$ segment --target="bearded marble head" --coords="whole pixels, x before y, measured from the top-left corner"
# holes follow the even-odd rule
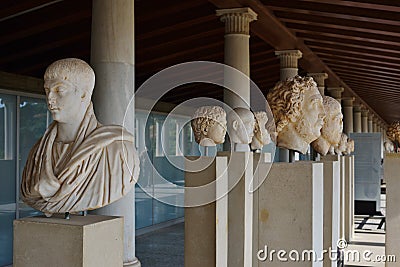
[[[348,136],[346,134],[342,133],[341,136],[339,143],[335,146],[334,150],[337,155],[343,155],[345,152],[347,148],[347,146]]]
[[[218,106],[204,106],[198,108],[195,112],[192,118],[191,123],[195,138],[195,141],[202,146],[215,146],[216,144],[220,144],[225,141],[226,127],[226,113],[222,107]]]
[[[274,88],[270,92],[267,96],[268,103],[273,113],[276,126],[277,136],[277,146],[297,151],[302,153],[306,153],[310,143],[315,140],[321,135],[320,131],[323,125],[323,121],[325,114],[322,97],[318,89],[317,85],[311,77],[303,77],[297,76],[282,82],[278,82]]]
[[[270,135],[267,129],[268,117],[266,112],[264,111],[260,111],[258,112],[254,112],[255,122],[254,131],[254,135],[252,139],[251,146],[252,150],[257,150],[261,149],[264,145],[269,144],[271,141]]]
[[[341,111],[341,106],[339,102],[335,99],[331,97],[327,96],[323,96],[323,103],[326,115],[324,119],[324,124],[321,130],[321,136],[311,143],[312,146],[315,151],[322,155],[326,155],[331,147],[335,146],[339,143],[343,129],[343,115]]]

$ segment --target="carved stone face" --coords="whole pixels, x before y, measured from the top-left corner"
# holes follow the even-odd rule
[[[305,91],[303,100],[301,104],[301,116],[298,121],[294,122],[296,130],[306,143],[310,143],[316,139],[321,135],[320,131],[323,125],[323,120],[325,116],[325,113],[323,105],[322,97],[318,90],[319,89],[315,86],[310,89]]]
[[[86,101],[88,97],[85,92],[83,92],[76,86],[70,82],[66,80],[60,79],[52,79],[50,80],[45,80],[44,86],[46,94],[46,97],[48,108],[52,115],[54,121],[57,121],[61,123],[67,123],[76,120],[83,113],[85,113],[90,101]]]
[[[226,126],[221,124],[221,123],[216,121],[209,129],[207,133],[206,137],[214,141],[215,144],[219,144],[224,143],[225,139],[226,130]]]
[[[336,145],[340,142],[341,134],[343,130],[343,115],[341,111],[341,107],[339,102],[334,99],[331,100],[336,102],[330,102],[324,101],[324,105],[326,113],[326,116],[324,120],[325,123],[321,130],[321,136],[325,139],[332,145]],[[329,98],[326,95],[325,98]]]
[[[271,142],[271,138],[269,133],[267,129],[268,118],[266,112],[255,112],[254,115],[256,120],[255,121],[254,135],[252,139],[251,145],[252,149],[261,149],[263,145],[269,144]]]
[[[236,108],[230,112],[228,116],[228,130],[230,137],[232,143],[243,144],[250,144],[254,135],[254,131],[255,119],[253,114],[250,110],[243,108]]]

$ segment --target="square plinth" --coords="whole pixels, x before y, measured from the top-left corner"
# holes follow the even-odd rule
[[[96,267],[123,266],[123,217],[102,216],[98,215],[79,216],[71,215],[71,219],[67,220],[59,215],[48,218],[43,216],[19,219],[14,221],[14,267],[41,267],[45,266],[70,267]]]

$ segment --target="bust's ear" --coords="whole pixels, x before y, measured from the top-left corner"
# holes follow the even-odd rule
[[[238,121],[236,120],[235,119],[232,123],[232,128],[235,130],[239,129],[238,128]]]

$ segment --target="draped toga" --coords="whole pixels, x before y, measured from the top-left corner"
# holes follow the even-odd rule
[[[56,142],[57,132],[57,121],[53,122],[48,128],[43,136],[34,146],[31,150],[22,175],[21,190],[22,200],[32,207],[48,214],[54,213],[75,212],[95,209],[110,204],[128,193],[133,187],[138,178],[139,170],[139,160],[135,149],[133,136],[121,126],[103,126],[97,121],[91,104],[90,104],[73,142],[69,143]]]

